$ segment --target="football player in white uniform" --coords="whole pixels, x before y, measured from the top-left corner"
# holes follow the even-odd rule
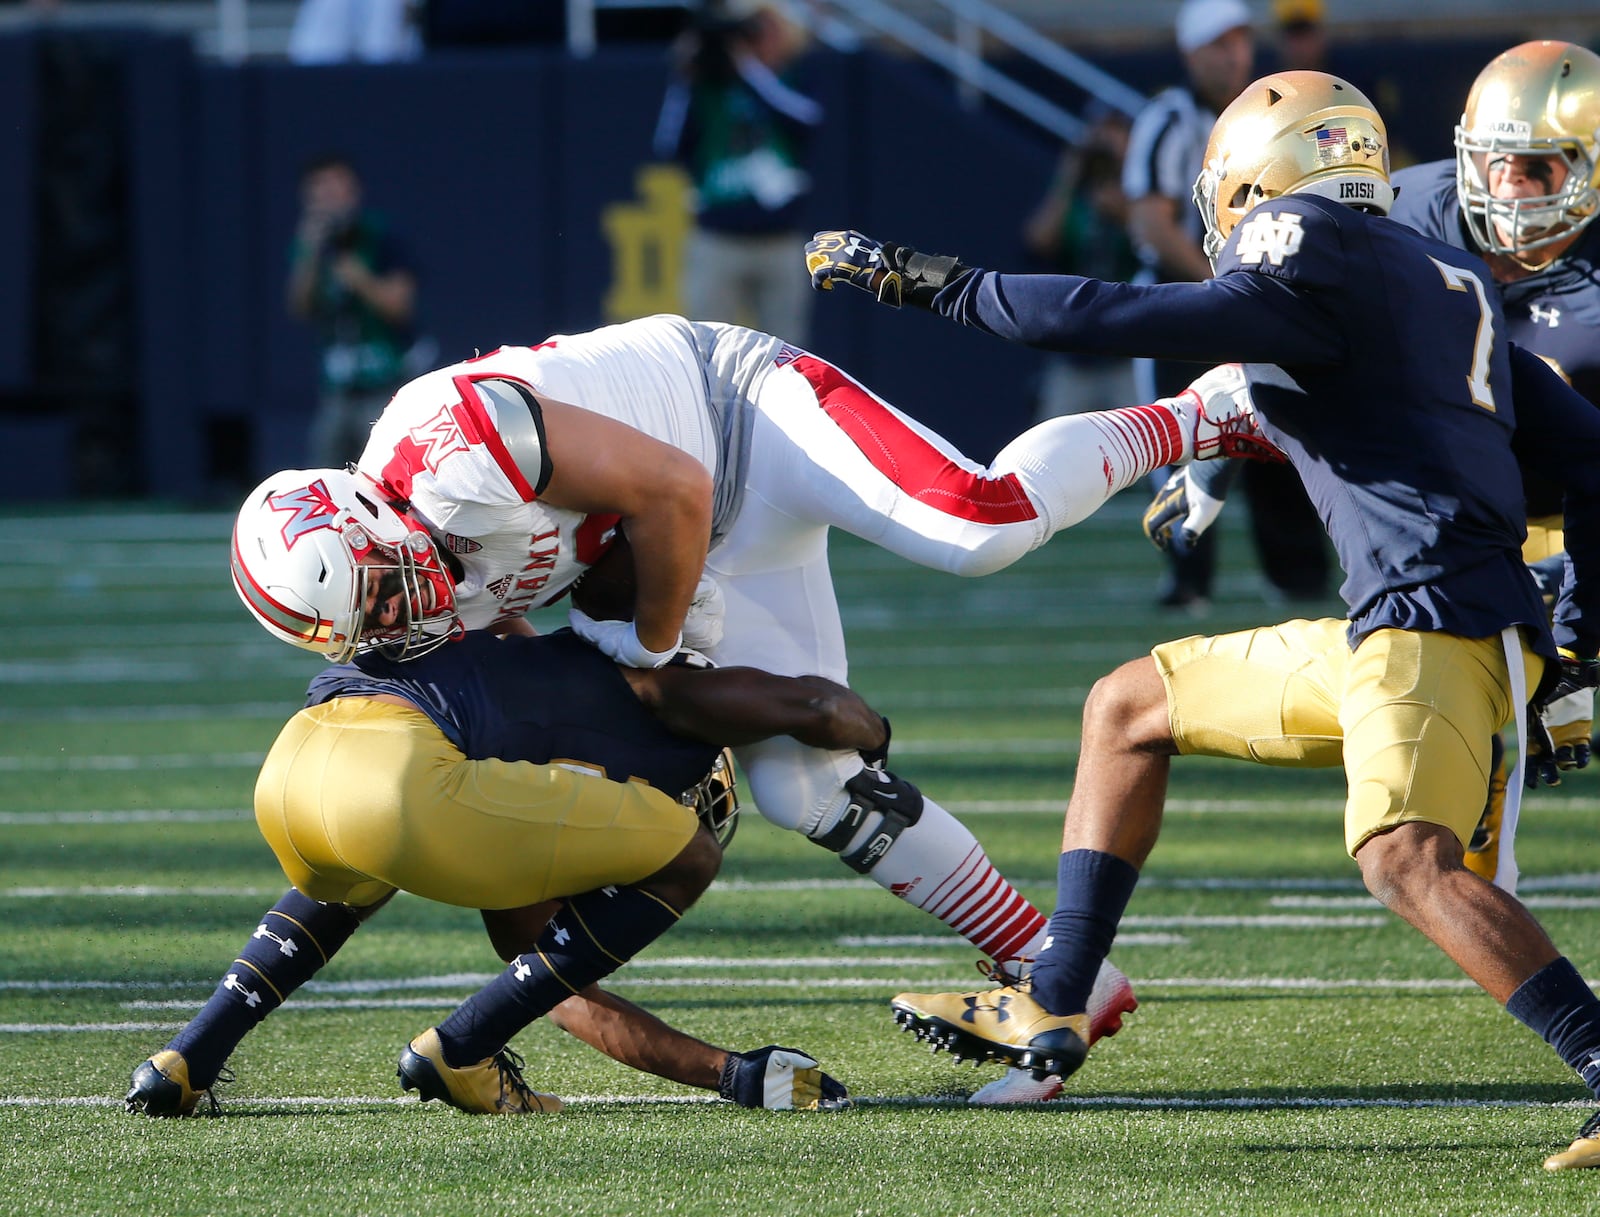
[[[846,680],[845,642],[827,561],[827,530],[839,526],[903,557],[962,576],[1000,570],[1160,466],[1247,448],[1254,420],[1240,413],[1233,381],[1202,381],[1180,397],[1130,409],[1052,419],[1023,433],[984,468],[828,363],[765,333],[660,315],[525,347],[509,347],[423,375],[402,388],[376,423],[357,470],[369,478],[375,503],[398,510],[407,522],[390,537],[379,524],[334,531],[322,526],[354,505],[330,502],[320,471],[288,471],[268,479],[247,499],[234,539],[234,582],[251,613],[274,635],[337,660],[372,646],[404,656],[433,648],[464,629],[529,630],[523,614],[558,599],[605,551],[620,527],[632,550],[636,591],[632,621],[596,620],[574,610],[574,628],[617,661],[637,667],[661,664],[686,642],[719,663]],[[956,930],[1003,968],[1032,955],[1043,935],[1044,917],[997,873],[971,832],[935,802],[859,755],[774,739],[735,750],[761,815],[841,855],[846,864]],[[1099,1033],[1111,1032],[1135,1003],[1125,977],[1110,970]],[[371,560],[374,545],[391,560],[382,578]]]

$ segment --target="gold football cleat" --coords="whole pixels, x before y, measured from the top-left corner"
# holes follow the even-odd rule
[[[1014,985],[971,993],[899,994],[890,1002],[897,1022],[906,1030],[931,1043],[935,1051],[948,1050],[958,1059],[999,1060],[1031,1071],[1037,1080],[1052,1075],[1064,1078],[1076,1071],[1087,1054],[1091,1020],[1086,1012],[1059,1017],[1047,1011],[1031,997],[1031,981],[1023,980]]]
[[[533,1091],[525,1082],[521,1070],[523,1059],[507,1048],[470,1066],[452,1067],[445,1061],[437,1028],[432,1028],[415,1038],[400,1055],[398,1074],[404,1090],[418,1090],[421,1100],[438,1099],[463,1111],[481,1114],[527,1114],[560,1112],[564,1103],[556,1096]]]

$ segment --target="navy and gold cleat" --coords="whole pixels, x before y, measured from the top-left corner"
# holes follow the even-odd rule
[[[130,1088],[125,1097],[125,1110],[154,1117],[171,1118],[217,1114],[221,1108],[210,1088],[193,1089],[190,1083],[187,1062],[179,1052],[164,1049],[135,1068],[131,1077]],[[203,1100],[208,1105],[203,1111],[200,1106]]]
[[[1060,1016],[1049,1013],[1032,998],[1029,980],[1017,984],[980,992],[929,994],[901,993],[890,1002],[897,1023],[939,1051],[948,1050],[959,1060],[999,1060],[1030,1071],[1037,1080],[1049,1076],[1068,1077],[1080,1067],[1087,1053],[1091,1027],[1088,1013]]]
[[[401,1054],[397,1073],[404,1090],[418,1090],[421,1100],[438,1099],[461,1110],[479,1114],[527,1114],[560,1112],[564,1104],[558,1097],[533,1091],[526,1083],[521,1072],[524,1059],[507,1048],[470,1066],[454,1067],[446,1063],[437,1029],[430,1029],[414,1039]]]
[[[1600,1167],[1600,1111],[1595,1111],[1579,1130],[1578,1136],[1567,1150],[1546,1159],[1543,1165],[1546,1170],[1552,1171],[1579,1168],[1591,1168]]]

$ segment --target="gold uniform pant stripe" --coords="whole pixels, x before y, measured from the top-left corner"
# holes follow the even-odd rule
[[[328,961],[328,956],[314,935],[301,923],[296,919],[275,909],[268,911],[268,916],[274,916],[291,923],[315,948],[321,957],[324,966]]]
[[[612,953],[605,944],[601,942],[582,915],[581,911],[574,905],[568,905],[567,911],[594,947],[601,953],[618,965],[626,963],[630,957],[620,957]],[[651,892],[640,889],[638,894],[660,905],[675,921],[681,919],[682,914],[665,901]]]
[[[573,994],[578,994],[581,990],[569,983],[546,954],[535,946],[534,952],[544,964],[550,974]],[[624,964],[625,960],[615,961]]]
[[[1500,637],[1468,639],[1446,634],[1388,629],[1373,632],[1353,654],[1345,641],[1345,620],[1303,620],[1213,637],[1189,637],[1160,645],[1151,652],[1166,689],[1171,730],[1180,753],[1238,758],[1285,767],[1345,767],[1347,778],[1344,842],[1352,855],[1368,837],[1411,820],[1450,828],[1465,846],[1483,809],[1487,793],[1492,735],[1510,720],[1514,709]],[[1530,685],[1537,682],[1544,660],[1523,648]]]
[[[468,760],[420,711],[363,698],[342,698],[300,711],[279,734],[264,763],[254,792],[257,823],[292,884],[312,899],[364,907],[399,888],[442,903],[485,909],[513,908],[614,885],[633,885],[673,860],[697,830],[695,812],[640,782],[619,783],[554,766],[496,760]]]
[[[272,991],[280,1004],[285,1000],[284,995],[260,969],[249,961],[242,958],[238,958],[234,961],[236,965],[241,965],[255,975],[259,981]]]

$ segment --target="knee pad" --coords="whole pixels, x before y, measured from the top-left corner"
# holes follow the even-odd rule
[[[891,849],[901,834],[920,819],[923,809],[923,795],[914,785],[881,768],[869,765],[846,782],[844,789],[846,804],[835,823],[827,830],[809,837],[817,845],[841,855],[841,861],[862,875],[870,872]],[[843,853],[875,814],[879,819],[862,844],[848,853]]]

